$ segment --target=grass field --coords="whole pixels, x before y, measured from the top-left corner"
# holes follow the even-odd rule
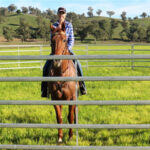
[[[150,124],[150,119],[149,115],[150,111],[150,106],[79,106],[79,123],[82,124]],[[84,96],[79,96],[79,100],[150,100],[150,81],[100,81],[98,82],[86,82],[88,94]],[[136,146],[142,146],[150,145],[150,130],[146,129],[98,129],[79,129],[79,145],[95,145],[99,146],[108,145],[118,145],[127,146],[131,145]],[[56,121],[55,112],[53,106],[0,106],[0,123],[49,123],[53,124],[57,122]],[[57,145],[57,129],[22,129],[0,128],[0,144],[27,144],[50,145]],[[40,82],[2,82],[0,88],[0,100],[46,100],[45,98],[41,98],[40,87]],[[87,68],[83,68],[84,76],[150,76],[149,68],[137,68],[131,69],[131,67],[119,67],[115,68],[111,67],[98,67],[100,68],[92,67]],[[39,69],[28,69],[24,70],[0,70],[0,77],[17,77],[42,76],[42,71]],[[131,51],[107,51],[89,51],[88,53],[89,55],[104,54],[131,54]],[[129,49],[129,46],[113,46],[109,47],[103,46],[89,46],[89,49]],[[123,62],[117,63],[111,62],[107,63],[103,62],[89,62],[89,64],[94,65],[131,65],[131,62]],[[64,128],[64,137],[62,145],[75,145],[76,143],[75,136],[71,142],[68,141],[68,130]],[[64,123],[68,123],[67,118],[68,109],[67,106],[64,106],[63,113],[63,117]],[[136,46],[135,49],[150,49],[150,46]],[[22,55],[39,55],[39,53],[33,52],[31,53],[22,53]],[[146,51],[139,51],[134,54],[149,54],[150,52]],[[149,65],[149,63],[143,63],[134,63],[134,65]],[[81,52],[75,51],[76,54],[84,55],[88,52]],[[80,49],[84,51],[85,47],[76,47],[73,49]],[[1,55],[11,55],[7,52]],[[43,54],[44,56],[50,52],[44,52]],[[49,47],[44,48],[49,50]],[[87,64],[83,62],[82,65]],[[31,50],[34,48],[28,48]],[[4,50],[10,50],[9,48]],[[75,135],[75,129],[73,134]]]

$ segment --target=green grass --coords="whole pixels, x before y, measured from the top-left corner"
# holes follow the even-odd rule
[[[150,110],[150,106],[79,106],[79,123],[82,124],[149,124],[150,120],[149,116]],[[88,94],[83,96],[79,96],[79,100],[146,100],[150,100],[150,81],[100,81],[98,82],[86,82]],[[131,145],[136,146],[146,146],[150,145],[150,130],[148,129],[79,129],[79,145],[110,145],[118,145],[127,146]],[[6,106],[2,105],[4,106],[0,106],[0,123],[49,123],[53,124],[57,122],[56,121],[55,112],[53,106]],[[0,128],[0,144],[27,144],[50,145],[57,145],[57,129],[24,129]],[[46,100],[45,98],[41,98],[40,86],[40,82],[1,82],[0,85],[0,100]],[[98,68],[94,67],[89,67],[88,70],[85,68],[83,68],[84,76],[150,76],[149,68],[135,68],[132,71],[131,67],[125,68],[116,68],[102,67]],[[25,70],[6,70],[0,71],[0,77],[17,77],[42,76],[42,70],[38,69],[27,69]],[[75,145],[76,143],[75,136],[71,142],[68,141],[68,130],[64,128],[64,137],[62,145]],[[116,46],[107,47],[101,46],[98,47],[94,46],[89,46],[89,49],[123,49],[124,47],[120,46],[116,47]],[[64,105],[63,110],[63,122],[68,123],[67,119],[68,107]],[[89,62],[89,64],[103,65],[107,65],[109,64],[113,65],[116,63],[94,62]],[[88,54],[110,54],[109,52],[97,52],[93,51]],[[113,54],[130,54],[130,52],[117,52],[110,53]],[[87,52],[75,52],[78,54],[85,55]],[[76,47],[73,49],[86,49],[83,47]],[[140,63],[140,65],[147,65],[150,63]],[[122,63],[117,63],[117,65],[123,65],[126,63]],[[144,48],[137,45],[137,49]],[[132,64],[128,62],[128,66]],[[86,64],[83,61],[82,65]],[[47,51],[44,55],[49,53]],[[146,49],[150,48],[145,46]],[[75,135],[75,129],[73,134]],[[148,54],[150,52],[145,52]]]

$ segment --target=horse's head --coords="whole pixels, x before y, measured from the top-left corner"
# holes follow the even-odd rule
[[[63,23],[62,28],[57,27],[56,29],[54,26],[51,26],[51,30],[52,36],[51,40],[52,54],[55,55],[64,55],[66,53],[67,49],[67,39],[65,29],[65,23],[64,25]],[[54,64],[56,67],[60,67],[62,61],[60,60],[54,60]]]

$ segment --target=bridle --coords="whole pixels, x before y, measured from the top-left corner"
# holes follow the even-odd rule
[[[55,32],[57,33],[52,34],[51,42],[52,54],[53,56],[54,54],[54,50],[55,52],[54,45],[56,43],[53,43],[52,38],[56,35],[65,35],[65,33],[61,33]],[[62,52],[62,54],[63,56],[68,49],[67,48],[67,40],[63,41],[65,42],[65,46]]]
[[[53,43],[52,38],[56,35],[65,35],[65,33],[59,33],[55,32],[57,33],[52,34],[51,43],[52,51],[52,55],[54,55],[55,48],[54,45],[56,43]],[[68,52],[67,44],[67,40],[65,39],[66,40],[62,42],[65,42],[65,46],[63,50],[61,55],[63,55]],[[67,70],[69,66],[69,62],[68,60],[68,64],[66,69],[64,70]],[[62,71],[61,73],[63,73]]]

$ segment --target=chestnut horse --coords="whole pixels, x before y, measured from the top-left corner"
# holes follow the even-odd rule
[[[75,81],[60,81],[62,82],[57,81],[55,82],[48,82],[48,90],[51,96],[51,99],[54,100],[63,100],[72,101],[77,99],[76,95],[76,86],[77,88],[78,90],[78,84],[77,82],[77,87]],[[67,44],[67,39],[65,31],[65,25],[63,25],[62,29],[51,26],[52,37],[51,38],[52,55],[70,55],[70,52],[68,51]],[[53,60],[49,71],[49,76],[53,76],[70,77],[76,77],[77,75],[76,69],[74,64],[72,60]],[[76,122],[75,117],[76,112],[75,105],[69,105],[69,109],[68,120],[70,124],[72,124]],[[62,105],[55,105],[54,107],[56,112],[57,122],[58,124],[62,124]],[[58,129],[58,142],[62,142],[63,134],[63,133],[62,129]],[[69,129],[69,140],[71,140],[73,136],[73,130],[71,129]]]

